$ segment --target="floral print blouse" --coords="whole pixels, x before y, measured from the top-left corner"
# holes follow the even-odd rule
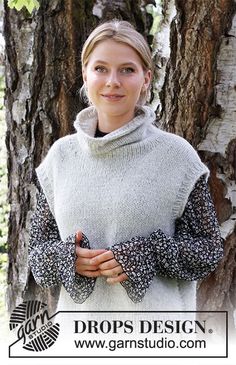
[[[144,296],[155,275],[160,275],[175,279],[188,280],[198,280],[207,276],[210,272],[214,271],[223,254],[223,244],[213,203],[204,177],[202,176],[197,182],[189,197],[182,217],[176,221],[174,237],[168,237],[158,228],[147,237],[131,237],[128,241],[118,243],[106,248],[113,252],[115,258],[129,278],[120,284],[126,289],[128,295],[133,302],[140,302]],[[43,287],[49,287],[62,284],[75,302],[82,303],[87,299],[94,289],[96,278],[88,278],[75,272],[75,234],[70,235],[65,241],[61,240],[57,224],[38,181],[36,181],[38,192],[36,209],[31,220],[29,247],[29,263],[36,282]],[[81,247],[90,248],[89,239],[83,233]]]

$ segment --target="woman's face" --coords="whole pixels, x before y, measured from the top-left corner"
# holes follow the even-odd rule
[[[144,72],[140,58],[133,48],[128,45],[111,40],[105,40],[98,44],[90,55],[89,60],[86,67],[83,71],[83,76],[88,92],[88,97],[97,110],[99,115],[109,117],[122,118],[127,122],[133,118],[135,107],[140,97],[140,93],[148,88],[151,76],[151,71]]]

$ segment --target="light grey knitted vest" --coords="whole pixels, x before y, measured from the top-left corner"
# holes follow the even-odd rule
[[[89,107],[79,113],[75,122],[77,133],[62,138],[56,141],[41,164],[36,171],[52,212],[57,222],[62,241],[78,230],[82,230],[89,240],[92,248],[103,248],[136,236],[147,236],[159,227],[166,235],[173,236],[176,218],[182,215],[190,193],[199,177],[204,174],[208,176],[208,169],[200,160],[196,152],[187,141],[180,137],[160,130],[152,124],[156,114],[148,107],[140,107],[133,121],[101,138],[94,138],[97,122],[97,115],[94,107]],[[134,304],[129,298],[121,284],[108,285],[103,277],[97,279],[94,291],[83,304],[75,304],[62,287],[59,303],[59,309],[70,310],[195,310],[195,299],[196,283],[165,278],[155,277],[142,302]]]

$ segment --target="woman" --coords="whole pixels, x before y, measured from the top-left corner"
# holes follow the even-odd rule
[[[150,50],[144,38],[127,22],[114,20],[98,26],[89,36],[82,51],[82,63],[84,86],[91,106],[79,113],[74,124],[76,133],[62,138],[56,141],[37,170],[39,193],[37,207],[32,221],[29,248],[29,260],[36,282],[44,287],[62,284],[59,305],[61,309],[74,310],[195,310],[196,280],[203,278],[216,268],[223,251],[219,228],[214,209],[207,186],[208,170],[189,143],[179,136],[162,131],[153,125],[155,115],[150,107],[145,106],[152,76],[152,63]]]

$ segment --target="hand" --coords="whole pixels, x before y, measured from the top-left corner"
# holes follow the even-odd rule
[[[97,277],[102,275],[100,271],[99,266],[95,264],[91,264],[91,259],[98,255],[102,254],[103,253],[107,251],[104,249],[93,250],[89,249],[81,248],[80,246],[80,242],[82,239],[82,233],[83,232],[79,231],[76,234],[76,251],[77,257],[75,265],[76,267],[76,272],[80,274],[81,275],[88,277]]]
[[[106,276],[108,276],[107,282],[111,284],[118,283],[124,281],[128,279],[128,276],[124,273],[122,268],[120,264],[116,261],[112,252],[113,251],[107,251],[107,250],[103,253],[101,253],[91,259],[90,262],[91,265],[95,265],[100,271],[101,275]]]

